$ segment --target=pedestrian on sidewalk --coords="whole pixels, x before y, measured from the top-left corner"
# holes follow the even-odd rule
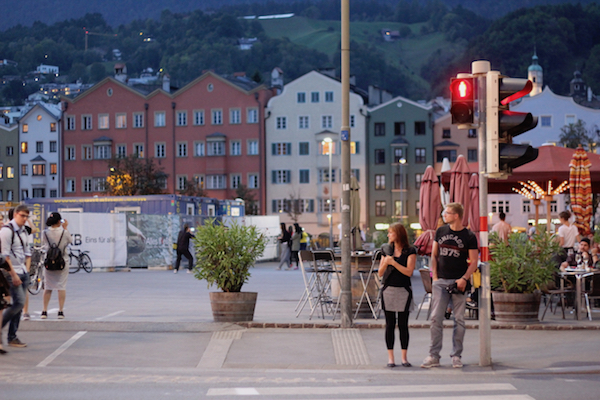
[[[53,290],[58,290],[58,300],[59,304],[58,319],[64,319],[64,306],[66,298],[66,289],[69,272],[69,256],[66,247],[72,243],[72,235],[67,231],[68,221],[62,219],[61,215],[57,212],[52,212],[47,219],[46,224],[49,228],[44,230],[42,237],[43,249],[47,255],[51,246],[55,245],[59,250],[66,266],[61,270],[54,270],[44,269],[44,280],[43,309],[41,315],[41,319],[45,319],[48,317],[47,313],[48,305],[52,295]]]
[[[467,296],[466,291],[469,280],[473,272],[477,269],[478,261],[478,247],[476,237],[474,233],[462,225],[462,219],[464,212],[463,206],[458,203],[448,203],[443,213],[445,225],[437,229],[432,247],[431,266],[433,280],[432,285],[431,319],[430,332],[431,337],[429,355],[422,363],[421,368],[438,367],[443,339],[443,320],[448,304],[452,299],[454,317],[453,348],[450,354],[453,368],[462,368],[463,364],[461,360],[465,330],[464,316]]]
[[[508,242],[508,237],[512,230],[511,225],[505,221],[507,215],[503,212],[499,212],[499,217],[500,221],[493,225],[492,232],[496,232],[498,235],[500,240],[504,242]]]
[[[280,235],[279,235],[278,239],[280,246],[280,262],[276,270],[280,270],[285,263],[287,269],[291,268],[291,264],[290,260],[291,254],[291,235],[286,227],[285,223],[280,223],[281,231]]]
[[[179,233],[177,243],[177,255],[176,264],[174,270],[175,275],[178,272],[181,260],[184,255],[188,261],[188,273],[191,273],[193,266],[193,258],[189,250],[189,245],[190,239],[195,237],[190,231],[189,225],[186,223],[183,228]]]
[[[297,270],[299,266],[299,259],[300,243],[302,235],[302,230],[298,223],[294,223],[294,231],[291,238],[291,262],[292,264],[295,260],[296,266],[293,268]]]
[[[575,225],[570,223],[571,213],[566,210],[559,213],[559,218],[561,225],[557,231],[558,238],[557,239],[563,250],[557,257],[557,265],[558,265],[567,260],[568,255],[574,254],[574,245],[581,240],[578,229]]]
[[[388,238],[392,254],[383,256],[380,262],[378,273],[383,280],[382,298],[383,302],[382,307],[384,311],[386,320],[385,339],[388,351],[388,367],[395,367],[394,347],[395,337],[394,333],[396,325],[398,325],[401,348],[401,366],[408,367],[412,366],[407,358],[407,352],[409,341],[409,333],[408,324],[409,314],[414,308],[411,279],[416,263],[416,248],[409,245],[406,229],[401,223],[396,223],[388,228]]]

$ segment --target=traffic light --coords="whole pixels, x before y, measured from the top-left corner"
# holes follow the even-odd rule
[[[486,78],[486,149],[487,171],[488,175],[498,177],[505,176],[511,173],[513,169],[536,159],[538,155],[538,150],[529,145],[513,144],[513,137],[517,136],[536,127],[538,119],[530,113],[509,111],[509,103],[528,94],[533,86],[531,81],[523,79],[504,77],[497,71],[488,71]]]
[[[460,129],[471,129],[476,122],[475,116],[476,112],[475,106],[476,94],[475,79],[469,74],[459,74],[456,78],[452,78],[450,87],[451,93],[451,106],[452,124],[458,124]]]

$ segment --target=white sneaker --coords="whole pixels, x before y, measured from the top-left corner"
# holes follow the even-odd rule
[[[452,367],[455,368],[463,368],[463,364],[461,360],[461,357],[457,356],[453,356],[452,359]]]
[[[177,274],[178,272],[178,271],[176,268],[174,271],[174,274]]]
[[[421,368],[426,368],[428,369],[434,367],[438,367],[440,366],[439,359],[432,356],[427,356],[429,357],[426,357],[421,365]]]
[[[189,268],[187,271],[188,274],[191,274],[192,272],[191,268],[190,270]]]

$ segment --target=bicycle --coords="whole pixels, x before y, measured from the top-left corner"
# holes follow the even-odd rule
[[[29,282],[28,291],[33,295],[38,294],[42,288],[44,283],[44,272],[43,272],[46,253],[41,247],[34,247],[32,254],[29,275]]]
[[[93,266],[92,261],[88,254],[87,255],[88,251],[84,251],[77,249],[70,249],[69,252],[70,265],[69,272],[71,274],[78,272],[82,268],[88,273],[92,272]],[[74,260],[76,261],[76,265],[74,265]]]

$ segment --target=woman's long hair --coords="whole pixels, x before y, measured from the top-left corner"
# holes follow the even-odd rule
[[[389,229],[393,231],[396,235],[396,240],[393,244],[400,247],[404,250],[408,248],[409,246],[408,237],[407,232],[404,226],[400,223],[393,223],[395,224],[391,225]]]

